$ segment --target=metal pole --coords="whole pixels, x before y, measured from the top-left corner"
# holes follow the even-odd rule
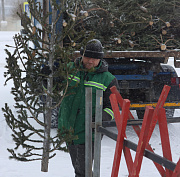
[[[97,131],[98,127],[98,126],[102,126],[102,114],[103,98],[103,91],[101,90],[96,90],[96,106],[95,123],[95,133],[94,150],[94,168],[93,168],[94,170],[93,177],[100,177],[100,165],[101,149],[101,133]]]
[[[4,4],[4,0],[0,1],[2,2],[2,21],[5,21],[5,13]]]
[[[92,89],[91,87],[87,87],[85,91],[85,176],[88,177],[92,177]]]

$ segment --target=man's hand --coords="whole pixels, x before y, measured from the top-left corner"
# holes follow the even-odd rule
[[[52,72],[49,66],[46,65],[42,68],[41,73],[48,76],[48,75],[52,73]]]

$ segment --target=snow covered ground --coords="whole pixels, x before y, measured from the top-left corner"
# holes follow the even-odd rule
[[[52,159],[50,160],[49,167],[49,172],[45,173],[40,171],[41,167],[41,161],[31,162],[21,162],[13,160],[9,160],[8,156],[10,155],[6,148],[15,147],[11,138],[11,132],[9,128],[6,124],[2,111],[0,111],[0,177],[63,177],[74,177],[74,172],[71,163],[70,158],[68,153],[57,151],[57,155]],[[4,51],[6,45],[4,44],[13,45],[13,41],[12,37],[16,32],[0,32],[0,89],[1,93],[0,98],[0,108],[2,108],[6,102],[12,107],[14,102],[11,94],[10,93],[10,89],[13,84],[9,82],[7,86],[4,87],[4,80],[3,74],[5,70],[5,61],[6,55]],[[114,154],[115,146],[116,142],[104,136],[102,141],[101,158],[101,177],[111,177],[111,172]],[[180,123],[175,123],[173,124],[168,124],[169,133],[173,160],[176,163],[180,157]],[[160,176],[152,161],[151,161],[143,157],[143,161],[140,174],[140,177],[156,177]],[[155,150],[156,154],[162,155],[161,143],[160,139],[158,126],[156,126],[151,139],[150,143]],[[119,173],[119,177],[128,176],[128,173],[125,161],[123,156],[122,156]],[[138,139],[132,128],[128,126],[126,131],[128,139],[134,142],[138,142]],[[176,110],[175,116],[180,116],[180,110]],[[173,65],[173,60],[170,60],[168,64]],[[180,70],[177,69],[178,73],[180,77]],[[133,157],[135,154],[133,151],[132,153]],[[114,127],[112,131],[116,131]],[[54,130],[51,132],[55,134]]]

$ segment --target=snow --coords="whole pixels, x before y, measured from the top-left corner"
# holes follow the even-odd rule
[[[1,21],[2,24],[7,24],[7,21]]]
[[[41,172],[41,161],[29,162],[21,162],[8,159],[9,155],[10,155],[6,148],[13,148],[14,144],[11,138],[11,131],[7,125],[2,111],[0,111],[0,173],[0,177],[63,177],[73,177],[74,173],[69,154],[61,151],[57,151],[57,155],[49,162],[49,172]],[[12,96],[10,93],[10,89],[12,85],[12,82],[8,82],[7,86],[4,86],[4,82],[5,80],[3,76],[5,69],[4,67],[6,63],[5,62],[6,55],[4,50],[6,44],[13,45],[13,40],[12,38],[16,32],[4,32],[0,31],[0,51],[1,55],[0,64],[0,72],[1,76],[0,79],[1,83],[0,87],[1,93],[0,108],[4,107],[6,101],[12,109],[14,101]],[[104,136],[102,141],[101,156],[101,177],[110,177],[111,173],[115,147],[116,142]],[[172,153],[173,162],[177,163],[179,159],[180,155],[180,123],[175,123],[173,124],[168,124],[169,134]],[[140,175],[140,177],[150,177],[154,176],[156,177],[160,176],[152,161],[144,157],[143,160]],[[156,126],[150,141],[151,146],[155,149],[155,153],[162,155],[161,143],[158,126]],[[123,155],[122,155],[120,167],[119,172],[119,177],[128,176],[128,173],[125,161]],[[130,140],[137,143],[138,139],[132,128],[133,127],[127,127],[126,131],[127,137]],[[175,110],[175,116],[179,116],[180,110]],[[173,59],[170,59],[168,64],[173,65]],[[180,69],[176,69],[179,75],[180,77]],[[109,128],[113,131],[117,130],[114,128]],[[134,157],[136,153],[132,152],[132,156]],[[55,129],[51,132],[55,134]]]

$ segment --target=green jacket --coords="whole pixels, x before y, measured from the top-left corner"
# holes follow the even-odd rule
[[[68,95],[63,100],[60,107],[59,113],[58,124],[58,128],[61,129],[64,127],[66,129],[70,129],[70,126],[74,131],[74,135],[78,136],[78,140],[74,140],[74,144],[84,144],[85,142],[85,88],[88,87],[92,87],[92,116],[94,120],[95,114],[96,94],[96,90],[101,88],[104,92],[103,93],[103,120],[109,120],[109,117],[113,118],[113,112],[112,112],[110,103],[109,98],[111,92],[110,92],[109,88],[114,85],[118,86],[117,85],[117,81],[113,75],[109,72],[108,73],[108,68],[107,63],[103,60],[101,60],[99,66],[94,69],[96,70],[92,72],[88,72],[83,70],[77,72],[76,75],[70,75],[69,80],[69,89],[67,93]],[[72,70],[75,66],[75,63],[71,63]],[[81,64],[80,59],[81,61],[81,58],[76,62]],[[94,140],[94,135],[93,138]]]

